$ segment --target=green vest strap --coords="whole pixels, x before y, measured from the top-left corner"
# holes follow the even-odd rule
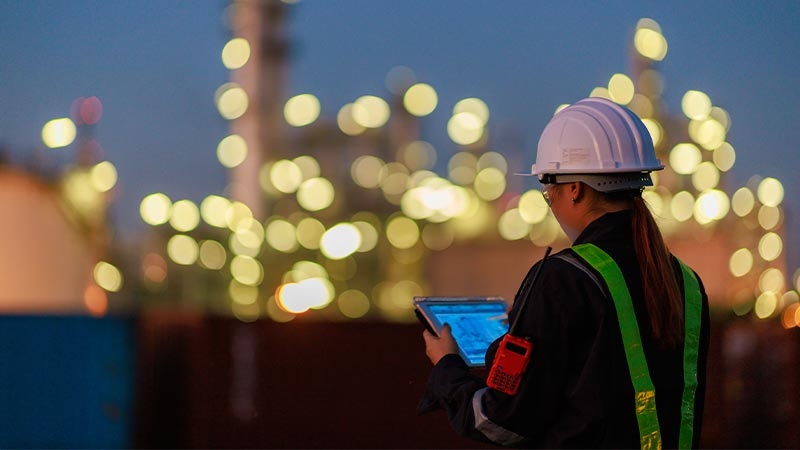
[[[684,369],[684,387],[682,399],[682,409],[680,433],[678,445],[680,449],[691,449],[693,440],[694,410],[696,389],[698,384],[697,364],[700,341],[700,332],[702,317],[702,295],[700,289],[699,282],[691,269],[680,260],[681,265],[685,300],[685,312]]]
[[[640,435],[640,442],[642,450],[651,449],[660,450],[662,446],[655,399],[655,389],[652,382],[644,353],[634,309],[630,294],[622,272],[612,258],[597,246],[590,244],[581,244],[571,247],[573,251],[596,270],[602,277],[606,283],[614,303],[617,314],[628,366],[635,393],[635,401],[636,413]]]
[[[661,440],[655,401],[655,390],[650,377],[630,294],[621,271],[610,256],[593,244],[581,244],[572,247],[573,251],[596,270],[603,278],[611,294],[617,313],[628,365],[635,391],[637,421],[639,425],[641,449],[661,449]],[[692,449],[694,417],[695,394],[698,383],[697,364],[700,342],[700,332],[702,317],[702,295],[698,280],[691,269],[679,260],[682,273],[685,305],[684,376],[684,385],[681,410],[681,422],[678,446],[682,449]]]

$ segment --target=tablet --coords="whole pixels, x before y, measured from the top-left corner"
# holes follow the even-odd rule
[[[507,311],[508,306],[502,297],[441,297],[414,297],[415,312],[422,322],[433,332],[438,333],[445,323],[449,324],[453,335],[458,345],[461,356],[470,367],[480,367],[485,366],[485,353],[491,343],[508,331]]]

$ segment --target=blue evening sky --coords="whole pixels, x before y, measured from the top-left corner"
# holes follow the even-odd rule
[[[291,7],[287,29],[293,48],[287,96],[309,92],[319,96],[325,116],[333,117],[341,106],[367,93],[389,98],[384,78],[391,68],[404,64],[439,91],[439,109],[424,122],[423,130],[445,159],[456,149],[445,135],[446,118],[456,101],[473,95],[484,100],[491,109],[491,126],[517,138],[524,162],[523,171],[533,162],[538,135],[557,105],[581,99],[616,72],[630,73],[628,54],[636,21],[645,16],[658,21],[669,44],[668,56],[657,66],[665,80],[664,98],[671,112],[679,112],[681,95],[688,89],[702,90],[729,113],[733,124],[728,138],[738,153],[728,190],[744,185],[752,175],[777,177],[784,183],[793,243],[797,243],[800,181],[800,125],[800,1],[651,1],[403,0],[303,0]],[[0,0],[0,144],[20,163],[41,145],[40,129],[47,120],[68,115],[71,102],[78,97],[99,96],[105,112],[95,134],[119,172],[119,195],[112,212],[124,235],[145,227],[138,217],[138,203],[148,192],[163,191],[173,199],[189,198],[198,201],[208,194],[225,192],[225,172],[215,158],[216,145],[228,129],[213,105],[214,90],[230,77],[218,55],[230,36],[222,18],[227,2],[220,0],[95,0]],[[70,158],[69,148],[54,158]]]

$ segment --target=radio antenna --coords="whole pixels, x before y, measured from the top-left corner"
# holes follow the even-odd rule
[[[547,258],[552,250],[552,247],[547,246],[543,257],[532,276],[521,291],[522,295],[520,307],[514,320],[510,327],[508,334],[516,337],[516,329],[519,322],[524,313],[529,295],[535,284]]]

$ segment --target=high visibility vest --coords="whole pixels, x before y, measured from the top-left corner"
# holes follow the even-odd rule
[[[609,255],[593,244],[580,244],[570,248],[601,275],[611,295],[617,314],[628,366],[635,393],[635,403],[640,439],[641,449],[651,449],[660,450],[662,446],[656,407],[656,393],[650,375],[630,294],[621,270]],[[683,365],[684,369],[684,387],[681,406],[681,421],[678,447],[682,449],[692,448],[694,416],[695,394],[698,382],[697,375],[697,363],[700,339],[700,329],[702,310],[702,296],[697,278],[689,267],[679,260],[681,266],[684,290],[685,310],[684,324],[685,332]]]

